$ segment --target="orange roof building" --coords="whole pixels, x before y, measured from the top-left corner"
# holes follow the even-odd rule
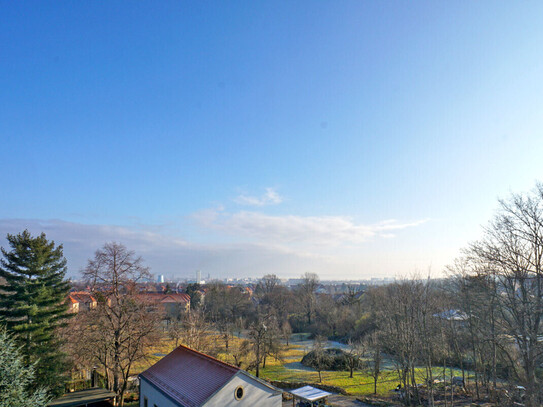
[[[84,291],[78,291],[76,292],[70,292],[68,296],[68,300],[70,304],[70,312],[77,313],[80,311],[85,310],[94,309],[97,305],[97,300],[93,297],[91,293]]]

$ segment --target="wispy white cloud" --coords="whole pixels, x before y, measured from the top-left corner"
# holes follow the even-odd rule
[[[167,277],[193,277],[196,269],[220,278],[247,276],[256,277],[271,273],[286,277],[296,277],[307,271],[317,272],[324,278],[361,278],[363,273],[374,272],[387,273],[399,271],[408,272],[408,261],[415,265],[415,260],[409,260],[406,255],[395,255],[386,249],[378,253],[371,251],[372,244],[362,244],[370,240],[382,239],[383,243],[401,230],[419,225],[426,221],[402,222],[390,220],[368,225],[360,224],[346,216],[319,216],[315,217],[289,216],[274,216],[248,211],[229,213],[221,207],[200,212],[193,217],[198,225],[202,243],[181,237],[172,226],[144,225],[127,226],[86,224],[59,220],[19,219],[0,219],[0,246],[6,247],[6,233],[18,233],[25,229],[34,234],[45,232],[48,238],[64,246],[64,252],[68,262],[69,276],[78,278],[80,271],[97,249],[107,242],[114,241],[122,243],[142,256],[155,274],[163,274]],[[187,230],[187,236],[194,236],[195,230]],[[230,238],[221,240],[221,235]]]
[[[277,192],[274,188],[266,188],[264,194],[260,196],[253,196],[244,194],[240,194],[234,201],[239,204],[244,205],[261,207],[262,206],[273,205],[280,204],[284,200]]]
[[[203,226],[260,242],[265,242],[277,244],[302,243],[313,245],[330,245],[337,246],[347,244],[357,244],[365,242],[374,237],[390,238],[395,236],[393,232],[420,225],[427,220],[419,220],[411,222],[400,222],[396,220],[388,220],[372,224],[357,224],[352,218],[344,216],[321,216],[307,217],[290,215],[280,216],[273,216],[257,212],[245,211],[230,213],[219,211],[209,210],[198,214],[197,218]]]
[[[135,227],[107,225],[92,225],[59,220],[21,219],[0,219],[0,246],[7,248],[6,233],[16,234],[27,228],[34,236],[44,231],[48,238],[64,246],[64,253],[68,261],[68,275],[74,278],[80,277],[79,271],[86,266],[87,262],[104,243],[113,241],[120,242],[143,257],[153,273],[182,278],[193,277],[195,270],[201,270],[204,274],[209,273],[215,278],[251,276],[255,277],[270,273],[285,276],[298,276],[305,270],[315,270],[332,262],[329,257],[272,245],[249,243],[218,244],[212,242],[204,244],[193,242],[168,234],[155,225],[148,226],[140,225]]]

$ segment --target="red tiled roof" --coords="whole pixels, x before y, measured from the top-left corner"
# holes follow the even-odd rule
[[[217,391],[227,383],[240,369],[209,356],[181,345],[141,374],[140,376],[154,385],[166,394],[186,407],[196,407],[200,406]]]
[[[70,292],[69,294],[70,300],[74,303],[92,303],[96,302],[96,299],[88,292]]]
[[[141,293],[137,296],[142,300],[144,300],[156,303],[174,302],[177,303],[190,303],[190,296],[185,293],[171,293],[167,294],[157,293]]]
[[[188,303],[190,302],[190,297],[188,294],[184,293],[171,293],[173,294],[168,294],[169,297],[174,299],[175,302]]]

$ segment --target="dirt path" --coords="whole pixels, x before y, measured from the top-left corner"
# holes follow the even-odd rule
[[[370,407],[370,405],[363,403],[359,401],[354,397],[345,396],[341,395],[333,395],[329,397],[328,398],[328,402],[331,406],[338,407]]]
[[[369,405],[358,401],[353,397],[346,396],[340,395],[333,395],[328,398],[328,405],[335,407],[372,407]],[[292,407],[292,401],[283,401],[283,407]]]

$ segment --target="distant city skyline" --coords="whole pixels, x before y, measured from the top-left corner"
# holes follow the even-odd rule
[[[497,207],[497,199],[532,189],[543,173],[543,103],[542,2],[522,2],[331,2],[189,3],[166,0],[159,2],[74,2],[70,3],[2,2],[0,33],[0,141],[0,245],[6,247],[5,235],[28,229],[64,245],[70,277],[78,277],[88,258],[107,241],[118,241],[142,256],[155,275],[187,277],[200,269],[203,276],[260,277],[271,272],[285,279],[315,271],[322,279],[441,275],[463,247],[477,238]]]

